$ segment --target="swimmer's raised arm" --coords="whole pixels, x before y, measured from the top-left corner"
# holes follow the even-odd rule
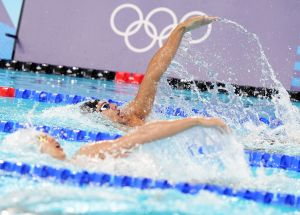
[[[128,134],[118,139],[110,141],[103,141],[83,146],[76,154],[75,156],[82,155],[103,159],[105,158],[105,155],[110,155],[114,157],[120,157],[139,145],[151,142],[157,140],[172,136],[188,129],[196,126],[211,127],[216,127],[222,131],[229,131],[229,129],[225,123],[221,120],[217,118],[186,118],[184,119],[175,120],[169,121],[160,121],[152,122],[136,128],[135,130]]]
[[[146,118],[151,111],[153,104],[157,88],[157,85],[161,77],[168,67],[176,53],[182,39],[184,33],[204,25],[206,25],[216,20],[216,17],[201,16],[197,16],[189,19],[180,24],[174,29],[169,37],[163,46],[158,50],[149,63],[145,74],[144,79],[140,86],[139,90],[134,100],[128,104],[129,105],[122,110],[129,115],[134,115],[143,120]]]

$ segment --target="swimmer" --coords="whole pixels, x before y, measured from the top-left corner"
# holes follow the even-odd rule
[[[175,55],[184,34],[184,33],[205,25],[207,25],[217,20],[217,17],[201,16],[195,16],[181,23],[174,29],[165,43],[155,54],[152,58],[149,63],[143,80],[136,96],[133,100],[123,108],[119,110],[116,105],[105,101],[96,100],[92,101],[88,101],[81,105],[80,107],[82,111],[91,112],[96,112],[100,113],[112,121],[116,123],[130,127],[134,127],[144,125],[146,117],[150,114],[154,101],[157,89],[157,85],[165,71],[166,71]]]
[[[172,136],[191,128],[196,126],[209,127],[214,127],[223,133],[229,132],[230,130],[225,123],[221,120],[217,118],[202,118],[198,117],[196,118],[187,118],[176,120],[169,120],[159,121],[148,123],[138,127],[131,132],[117,139],[113,140],[105,141],[101,141],[85,145],[80,148],[74,155],[73,159],[75,159],[79,156],[84,156],[92,158],[102,159],[102,160],[109,156],[116,158],[124,157],[128,156],[131,151],[140,145],[158,140]],[[57,159],[62,160],[66,160],[66,156],[62,148],[59,143],[52,137],[46,134],[42,133],[42,134],[37,135],[38,143],[33,144],[39,144],[40,152],[47,154]]]

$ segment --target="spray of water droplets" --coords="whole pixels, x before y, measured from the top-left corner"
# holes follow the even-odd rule
[[[300,118],[299,109],[292,105],[288,92],[277,78],[275,73],[266,56],[261,43],[257,35],[248,31],[246,28],[235,22],[227,19],[222,19],[221,21],[214,23],[214,31],[208,40],[196,47],[191,44],[193,32],[189,32],[185,34],[181,45],[161,84],[159,92],[158,100],[163,99],[167,105],[175,104],[181,107],[190,115],[196,115],[191,110],[194,108],[198,108],[211,115],[223,118],[234,130],[237,135],[243,137],[241,141],[247,148],[258,149],[264,149],[270,151],[282,152],[283,144],[286,148],[288,153],[295,153],[295,148],[300,141],[300,137],[296,136],[300,126]],[[243,85],[250,85],[274,89],[273,95],[269,98],[262,96],[257,99],[249,97],[244,97],[237,94],[235,86],[231,83]],[[167,84],[166,77],[170,76],[176,77],[191,83],[191,90],[188,100],[186,95],[173,93]],[[213,86],[209,89],[207,94],[199,92],[194,81],[198,79],[211,82]],[[259,120],[262,118],[275,122],[281,121],[283,125],[271,129]],[[225,83],[225,86],[217,86],[217,82]],[[225,91],[227,94],[219,94],[218,91]],[[167,99],[171,97],[177,99]],[[219,35],[227,35],[222,37]],[[299,149],[296,153],[300,153]]]

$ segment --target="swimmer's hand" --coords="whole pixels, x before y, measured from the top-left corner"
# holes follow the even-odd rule
[[[190,31],[194,29],[199,28],[201,26],[207,25],[213,22],[218,20],[218,17],[202,16],[195,16],[193,17],[192,17],[183,22],[182,24],[183,28],[184,26],[186,31]]]
[[[222,134],[229,133],[231,132],[231,130],[226,124],[224,121],[218,118],[199,118],[201,126],[202,125],[208,127],[214,127],[219,130]]]

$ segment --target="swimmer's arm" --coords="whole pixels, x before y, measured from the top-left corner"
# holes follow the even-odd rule
[[[157,85],[161,77],[168,67],[176,53],[182,39],[184,33],[199,27],[200,26],[208,24],[216,20],[216,17],[212,17],[196,16],[198,17],[193,17],[180,24],[174,29],[169,37],[165,43],[155,54],[148,65],[143,81],[140,86],[139,90],[135,98],[128,106],[124,108],[124,112],[126,112],[129,114],[133,114],[142,119],[145,119],[151,111],[155,97],[157,89]]]
[[[172,136],[195,126],[212,127],[217,127],[221,130],[228,131],[229,129],[224,122],[219,119],[215,118],[187,118],[183,119],[170,121],[159,121],[146,124],[142,126],[138,127],[132,132],[118,139],[110,141],[104,141],[91,144],[83,146],[77,153],[76,155],[82,155],[104,159],[106,154],[108,154],[114,157],[119,157],[127,153],[139,145],[151,142],[157,140]]]
[[[173,31],[169,38],[166,42],[156,53],[152,58],[147,68],[143,81],[140,86],[137,94],[133,101],[131,102],[125,107],[124,112],[128,113],[133,114],[142,119],[145,119],[151,111],[157,89],[157,85],[161,77],[168,67],[177,50],[183,35],[185,31],[184,25],[178,25]]]

